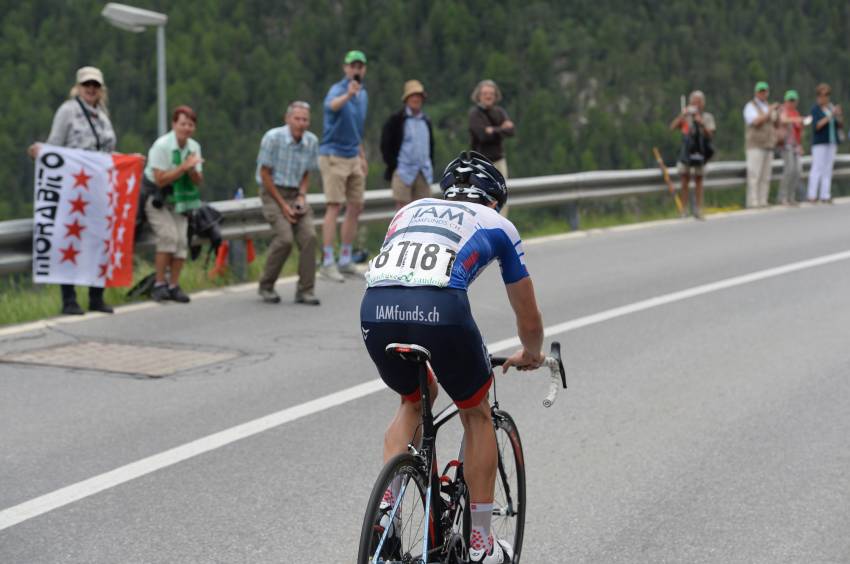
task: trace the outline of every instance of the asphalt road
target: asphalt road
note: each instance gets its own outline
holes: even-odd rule
[[[593,562],[850,563],[850,347],[850,259],[846,256],[749,281],[737,277],[850,250],[850,204],[843,204],[712,217],[708,222],[679,221],[530,242],[525,249],[547,327],[559,326],[570,386],[551,409],[541,407],[546,380],[512,372],[498,381],[499,400],[518,422],[526,450],[529,504],[523,563]],[[380,466],[381,437],[397,399],[382,390],[331,406],[315,401],[301,417],[302,404],[376,379],[361,342],[357,320],[362,283],[318,286],[322,307],[261,304],[252,288],[196,297],[191,305],[156,306],[0,335],[0,355],[90,340],[235,353],[236,359],[163,378],[0,362],[0,563],[179,563],[354,562],[363,507]],[[488,343],[513,338],[515,325],[494,266],[471,290],[474,312]],[[157,455],[185,444],[204,444],[206,451],[178,462],[154,464]],[[58,504],[3,528],[32,499]],[[281,417],[261,432],[227,431],[271,414]],[[440,437],[443,460],[458,446],[458,426]],[[219,448],[203,438],[218,432],[231,433]],[[135,478],[126,480],[126,465],[142,460]],[[73,486],[94,477],[95,494]],[[102,474],[122,468],[111,487]],[[291,281],[279,288],[286,299],[295,292]],[[674,294],[699,286],[694,295]]]

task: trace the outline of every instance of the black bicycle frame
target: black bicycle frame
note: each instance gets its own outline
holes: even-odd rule
[[[430,362],[426,360],[419,365],[418,380],[422,405],[422,437],[418,451],[413,444],[409,445],[411,450],[422,459],[426,476],[429,476],[429,485],[427,489],[425,504],[426,513],[431,521],[429,529],[436,545],[438,539],[444,539],[443,524],[439,518],[445,510],[443,500],[440,494],[440,482],[435,465],[436,461],[436,437],[438,429],[459,414],[459,408],[452,402],[435,416],[432,412],[430,390],[428,386],[429,373],[434,374]],[[501,457],[497,457],[499,473],[502,479],[508,501],[509,511],[513,511],[512,498]],[[429,535],[425,534],[423,542],[423,555],[427,564],[428,550],[432,551],[442,546],[427,547]],[[491,417],[497,417],[498,402],[495,398],[495,378],[494,380],[494,401],[491,407]],[[492,366],[500,366],[506,360],[501,357],[491,357]],[[462,463],[463,451],[463,442],[458,458]],[[438,518],[432,519],[432,515]]]

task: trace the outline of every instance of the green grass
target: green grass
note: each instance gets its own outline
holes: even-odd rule
[[[33,284],[30,276],[26,274],[0,278],[0,325],[39,320],[59,315],[62,306],[59,285]],[[247,266],[244,280],[239,280],[230,269],[217,277],[211,279],[204,265],[203,256],[195,261],[186,261],[179,282],[181,287],[188,293],[250,281],[258,280],[265,262],[266,250],[262,249],[255,260]],[[106,288],[104,301],[113,306],[145,300],[133,300],[127,297],[128,288]],[[134,284],[154,271],[152,263],[144,258],[137,258],[134,267]],[[296,273],[298,254],[296,249],[285,264],[282,275],[286,276]],[[76,288],[78,300],[83,309],[88,309],[88,288],[79,286]]]
[[[678,214],[668,194],[652,194],[602,201],[578,202],[581,230],[587,230],[655,220],[677,218]],[[44,319],[58,315],[61,307],[59,286],[33,284],[28,274],[0,278],[0,325]],[[257,241],[258,251],[256,260],[247,267],[244,280],[239,280],[231,271],[211,280],[201,260],[187,262],[181,275],[180,285],[188,293],[245,282],[258,280],[266,259],[265,241]],[[524,239],[570,232],[567,220],[566,206],[550,206],[541,208],[511,209],[510,218],[517,226]],[[709,214],[740,209],[744,198],[744,188],[708,191],[705,195],[705,212]],[[380,247],[388,222],[362,226],[355,246],[370,249],[373,253]],[[108,288],[105,294],[106,302],[112,305],[121,305],[132,301],[126,297],[127,288]],[[134,273],[134,283],[153,271],[151,261],[137,257]],[[284,266],[282,276],[294,275],[297,271],[298,253],[295,249]],[[850,194],[850,182],[841,182],[833,188],[835,197]],[[87,288],[77,287],[78,301],[85,310],[88,305]]]

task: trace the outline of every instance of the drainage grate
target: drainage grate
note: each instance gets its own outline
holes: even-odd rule
[[[54,366],[153,376],[165,376],[181,371],[222,362],[235,358],[239,354],[232,352],[212,352],[184,349],[176,349],[154,346],[121,344],[88,341],[73,344],[0,356],[0,361]]]

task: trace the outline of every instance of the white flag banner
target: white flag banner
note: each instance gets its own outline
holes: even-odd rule
[[[79,150],[43,144],[36,162],[34,196],[33,275],[35,283],[61,283],[101,287],[128,286],[132,281],[132,265],[135,222],[143,160],[141,156]]]

